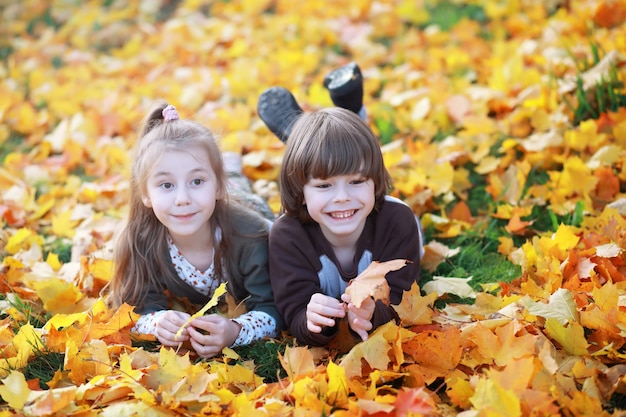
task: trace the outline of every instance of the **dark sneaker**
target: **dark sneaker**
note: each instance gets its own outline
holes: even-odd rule
[[[344,108],[350,110],[358,115],[363,107],[363,79],[360,69],[356,63],[352,62],[332,71],[324,77],[324,86],[328,89],[331,98],[335,106]]]
[[[271,87],[263,92],[260,96],[257,107],[257,111],[260,117],[271,131],[283,142],[287,142],[289,136],[293,125],[299,116],[303,111],[297,103],[293,95],[287,89],[280,87]]]

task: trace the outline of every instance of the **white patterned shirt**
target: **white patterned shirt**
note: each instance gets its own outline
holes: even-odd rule
[[[172,240],[168,237],[169,254],[179,278],[191,286],[197,291],[204,295],[212,294],[221,282],[215,274],[213,263],[206,271],[200,271],[189,262],[178,249]],[[251,311],[231,320],[241,325],[241,329],[237,338],[231,347],[246,345],[253,341],[261,339],[267,336],[272,337],[276,336],[276,320],[267,313],[259,311]],[[161,315],[169,310],[162,310],[141,316],[136,323],[133,330],[139,333],[156,335],[158,321]],[[218,240],[222,237],[219,231],[216,233]]]

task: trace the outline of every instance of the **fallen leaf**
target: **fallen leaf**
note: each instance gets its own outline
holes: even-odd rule
[[[376,300],[380,300],[389,305],[389,294],[390,290],[385,276],[388,272],[398,270],[406,266],[407,261],[403,259],[397,259],[383,262],[374,261],[352,281],[346,289],[345,293],[350,296],[351,303],[359,307],[365,299],[372,297]]]

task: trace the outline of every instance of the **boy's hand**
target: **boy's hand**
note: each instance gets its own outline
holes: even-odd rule
[[[323,327],[331,327],[335,325],[335,318],[342,318],[346,315],[344,304],[332,297],[319,293],[315,293],[311,297],[306,309],[307,329],[313,333],[320,333]]]
[[[360,336],[363,341],[367,340],[368,336],[368,332],[372,329],[371,319],[373,315],[375,307],[375,302],[373,298],[369,297],[362,301],[360,308],[351,303],[350,295],[344,293],[342,296],[342,300],[347,304],[348,312],[348,323],[350,328]]]
[[[191,321],[187,330],[190,338],[190,342],[193,348],[200,357],[205,358],[213,357],[220,353],[224,347],[231,346],[237,338],[241,329],[241,325],[225,317],[215,314],[208,315],[199,317]]]
[[[185,341],[189,340],[189,335],[186,328],[184,329],[181,336],[177,338],[175,336],[180,328],[190,317],[190,315],[186,313],[172,310],[168,310],[158,318],[156,336],[161,343],[166,346],[176,346]]]

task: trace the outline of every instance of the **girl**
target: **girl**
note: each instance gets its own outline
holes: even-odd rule
[[[275,221],[270,233],[270,276],[278,311],[282,314],[291,333],[300,343],[314,346],[327,345],[337,332],[337,320],[347,315],[349,327],[364,340],[368,338],[368,332],[398,316],[392,306],[369,298],[358,309],[344,292],[348,284],[373,261],[381,262],[399,258],[411,261],[406,267],[386,274],[390,289],[391,304],[399,304],[404,294],[418,278],[420,266],[420,231],[412,210],[400,200],[386,196],[391,184],[391,178],[384,165],[379,143],[367,124],[353,112],[337,107],[301,114],[294,125],[288,141],[280,172],[281,203],[285,213]]]
[[[244,345],[267,336],[275,337],[282,326],[282,320],[275,307],[267,270],[268,244],[268,221],[253,211],[230,199],[226,191],[226,177],[220,152],[210,131],[196,122],[180,119],[174,107],[161,102],[144,118],[135,152],[130,181],[131,191],[128,220],[122,230],[114,250],[115,270],[110,286],[112,305],[117,306],[124,302],[136,306],[136,312],[142,315],[134,327],[138,332],[154,334],[163,345],[173,347],[187,340],[200,357],[214,357],[226,346]],[[187,312],[177,311],[171,307],[175,301],[184,299],[193,304],[205,304],[221,282],[227,282],[228,293],[238,301],[243,301],[248,312],[233,319],[216,314],[195,318],[177,339],[175,334],[190,316]]]

